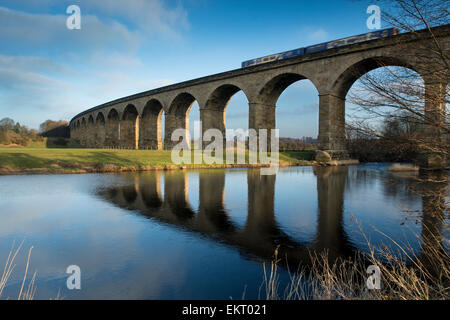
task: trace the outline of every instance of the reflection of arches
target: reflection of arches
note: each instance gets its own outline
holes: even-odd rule
[[[247,173],[248,195],[248,215],[246,225],[246,229],[248,233],[260,236],[265,236],[270,237],[279,234],[275,217],[274,206],[274,199],[276,175],[261,175],[259,170],[248,170]]]
[[[189,205],[187,188],[188,184],[186,171],[167,171],[163,172],[164,180],[164,204],[158,208],[160,177],[158,173],[146,173],[126,186],[118,186],[113,181],[111,187],[98,191],[100,195],[122,208],[142,213],[146,217],[173,226],[179,227],[184,231],[195,232],[208,239],[232,246],[247,258],[252,259],[256,256],[264,259],[271,260],[275,250],[278,246],[280,258],[288,256],[290,265],[295,265],[308,259],[309,253],[303,245],[283,232],[274,219],[273,205],[275,176],[269,176],[261,177],[258,170],[252,170],[253,174],[248,177],[250,199],[247,224],[244,229],[237,228],[229,219],[224,207],[223,189],[225,172],[212,170],[210,172],[202,170],[199,174],[200,199],[199,212],[196,216]],[[280,264],[284,264],[287,260],[283,260]]]
[[[138,194],[135,185],[129,185],[131,186],[127,186],[123,187],[122,192],[123,192],[123,196],[128,205],[131,206],[136,200],[138,196]]]
[[[134,106],[130,104],[124,110],[120,127],[120,144],[121,148],[128,149],[138,149],[139,129],[139,115],[137,110]]]
[[[143,177],[141,180],[140,191],[143,201],[148,209],[153,209],[161,207],[162,203],[162,200],[160,186],[160,173],[150,173],[150,175],[145,175],[145,180]]]
[[[417,187],[422,197],[422,211],[421,252],[419,257],[426,266],[428,270],[436,276],[440,276],[442,269],[441,264],[439,261],[444,256],[448,256],[445,250],[446,243],[445,234],[447,225],[445,221],[447,217],[446,214],[446,201],[448,193],[447,173],[444,171],[431,171],[426,173],[420,178],[425,178],[421,184]]]
[[[140,129],[139,136],[140,140],[139,147],[141,149],[147,149],[158,150],[162,148],[161,127],[161,120],[163,108],[162,104],[156,99],[153,99],[148,102],[144,108],[139,129]]]
[[[187,142],[190,143],[189,126],[189,112],[196,99],[194,96],[189,93],[181,93],[177,95],[170,105],[169,110],[165,116],[165,132],[164,143],[165,149],[172,149],[172,147],[178,143],[177,141],[173,142],[171,139],[172,133],[177,129],[184,129],[184,136]]]
[[[100,148],[104,146],[105,144],[106,130],[105,125],[106,123],[105,118],[102,112],[99,112],[96,118],[95,127],[95,137],[94,139],[96,143],[95,146]]]
[[[344,194],[348,171],[348,167],[315,167],[314,171],[317,177],[318,211],[318,228],[315,241],[315,246],[317,250],[321,250],[325,249],[329,250],[330,257],[333,259],[343,254],[348,254],[351,249],[348,245],[348,242],[343,223],[344,198]]]
[[[167,203],[172,213],[180,219],[185,220],[194,217],[194,213],[190,207],[188,199],[188,176],[186,172],[180,171],[166,171],[164,178],[164,202]]]
[[[106,125],[106,139],[105,143],[107,147],[117,148],[119,146],[120,128],[119,114],[118,113],[115,109],[111,109],[109,113],[108,113]]]
[[[197,219],[199,224],[200,223],[207,226],[212,225],[215,232],[223,232],[232,231],[234,228],[233,224],[226,212],[224,202],[225,172],[221,170],[215,171],[199,171],[199,211]]]

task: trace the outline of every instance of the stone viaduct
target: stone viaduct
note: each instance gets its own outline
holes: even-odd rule
[[[181,128],[189,131],[189,110],[196,100],[200,108],[200,118],[203,132],[211,128],[220,129],[225,134],[226,123],[225,112],[230,97],[242,90],[248,100],[249,128],[256,129],[272,129],[276,127],[275,111],[278,98],[287,87],[299,80],[308,79],[313,83],[319,94],[319,149],[330,153],[335,160],[347,159],[345,127],[345,112],[346,96],[353,83],[366,73],[382,66],[400,66],[412,69],[422,76],[427,91],[445,91],[448,81],[436,76],[435,70],[442,69],[442,65],[432,66],[423,63],[423,48],[435,41],[440,42],[445,54],[450,54],[450,25],[434,28],[435,38],[431,39],[426,32],[402,34],[355,44],[289,59],[234,70],[163,87],[115,100],[87,110],[75,116],[70,123],[71,137],[80,141],[83,146],[94,148],[156,149],[171,149],[174,145],[170,138],[174,129]],[[446,108],[426,101],[424,106],[430,105],[427,112],[435,113],[437,108]],[[165,136],[162,137],[161,122],[163,111],[165,115]]]

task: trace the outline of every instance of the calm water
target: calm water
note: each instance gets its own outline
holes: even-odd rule
[[[440,184],[419,186],[412,173],[393,174],[388,172],[385,164],[368,164],[344,168],[320,168],[304,167],[283,169],[275,176],[261,176],[258,170],[211,170],[160,172],[154,173],[33,176],[0,176],[0,265],[2,269],[12,243],[24,241],[24,248],[16,261],[17,266],[13,278],[2,297],[16,298],[25,266],[27,248],[34,245],[30,271],[37,271],[37,299],[55,298],[58,293],[66,299],[230,299],[257,298],[263,275],[262,263],[270,260],[277,245],[291,267],[307,262],[308,250],[329,249],[332,256],[351,256],[356,249],[366,250],[365,242],[355,222],[355,217],[374,244],[391,243],[374,228],[400,241],[407,241],[420,254],[416,236],[427,238],[427,229],[442,238],[450,236],[443,231],[444,219],[426,213],[435,200],[427,196],[425,189],[447,188]],[[70,265],[79,265],[82,273],[82,290],[69,291],[66,287],[66,268]],[[283,269],[280,281],[287,281],[287,272]]]

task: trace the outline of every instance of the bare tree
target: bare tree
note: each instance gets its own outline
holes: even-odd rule
[[[409,65],[399,66],[387,66],[380,62],[381,69],[377,69],[361,77],[357,84],[349,95],[349,101],[357,107],[348,126],[349,139],[369,139],[386,142],[382,146],[398,152],[405,148],[409,152],[410,160],[418,159],[423,167],[445,168],[448,164],[449,156],[449,121],[448,114],[449,96],[449,54],[450,44],[438,33],[448,29],[450,1],[444,0],[391,0],[380,1],[385,23],[404,32],[408,32],[419,40],[415,52],[416,70],[408,69]],[[448,288],[448,273],[442,278],[442,270],[448,271],[449,256],[443,241],[448,247],[448,239],[443,239],[442,234],[444,229],[450,229],[446,220],[448,216],[449,194],[447,171],[429,171],[417,176],[417,183],[411,191],[421,195],[423,200],[422,219],[425,225],[421,239],[423,255],[418,258],[425,268],[433,270],[433,276],[444,281]],[[404,44],[398,42],[395,50],[405,50]],[[439,227],[426,227],[433,224]]]
[[[441,166],[446,166],[448,160],[449,146],[449,120],[448,116],[449,92],[449,43],[437,34],[442,29],[438,27],[449,23],[449,10],[450,2],[445,0],[390,0],[380,2],[383,11],[382,16],[388,26],[397,28],[402,32],[408,32],[419,40],[417,49],[414,53],[417,63],[416,68],[421,71],[404,68],[409,66],[387,66],[383,62],[378,63],[381,68],[366,74],[361,77],[349,96],[349,100],[353,105],[357,106],[350,118],[348,125],[348,132],[354,136],[356,131],[360,135],[386,140],[394,144],[404,144],[415,145],[420,151],[423,164],[433,158]],[[386,130],[389,124],[393,130],[393,124],[408,128],[408,134],[394,135],[392,130]],[[396,46],[397,50],[406,50],[400,41]]]

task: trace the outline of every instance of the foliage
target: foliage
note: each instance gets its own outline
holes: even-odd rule
[[[400,40],[396,45],[399,55],[416,61],[415,70],[407,69],[398,66],[401,62],[393,62],[394,66],[386,66],[385,61],[377,61],[379,68],[362,76],[358,81],[348,99],[357,108],[351,116],[347,128],[353,136],[358,133],[357,141],[367,140],[366,146],[374,144],[377,148],[386,147],[386,153],[404,153],[400,158],[412,159],[418,151],[422,154],[435,154],[448,159],[450,149],[448,136],[450,132],[449,127],[448,108],[450,95],[448,83],[450,58],[447,53],[444,39],[439,37],[433,27],[448,23],[449,11],[449,1],[441,0],[395,0],[393,1],[383,1],[383,11],[382,16],[388,26],[396,27],[409,32],[419,40],[414,56],[408,57],[409,52],[405,50],[404,45]],[[376,143],[372,139],[380,139]]]
[[[280,137],[279,142],[279,150],[282,151],[290,151],[303,150],[301,151],[308,150],[312,150],[316,149],[316,147],[313,143],[315,142],[313,138],[308,137],[304,137],[303,139],[290,138]]]
[[[61,127],[66,127],[68,126],[68,122],[63,120],[56,121],[50,120],[46,120],[45,122],[41,123],[39,127],[39,131],[41,134],[45,134],[45,133]]]
[[[409,119],[406,115],[403,119],[395,118],[386,118],[380,127],[381,136],[376,136],[360,130],[355,130],[349,126],[347,129],[347,146],[351,157],[358,159],[362,162],[409,162],[419,156],[420,151],[417,145],[414,141],[415,137],[421,134],[421,127],[418,119]]]
[[[29,129],[25,126],[19,124],[21,123],[16,123],[11,118],[5,118],[0,121],[0,145],[6,145],[29,146],[38,142],[42,142],[43,138],[39,136],[38,132],[33,129]]]

